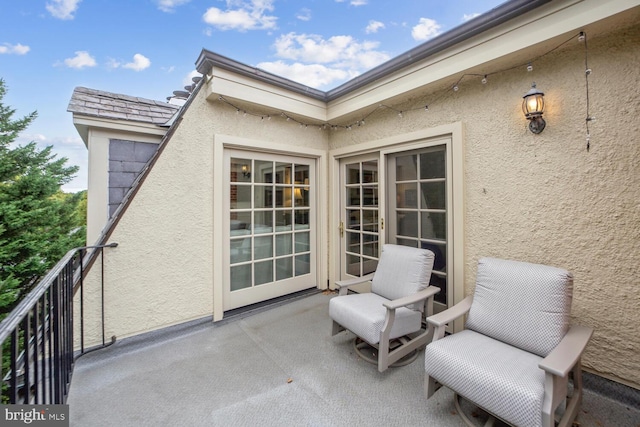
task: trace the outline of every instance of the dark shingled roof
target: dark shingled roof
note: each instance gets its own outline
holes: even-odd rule
[[[76,87],[72,95],[67,111],[76,114],[102,118],[126,120],[150,123],[157,125],[165,125],[168,121],[180,108],[179,106],[165,102],[96,90],[82,87]]]

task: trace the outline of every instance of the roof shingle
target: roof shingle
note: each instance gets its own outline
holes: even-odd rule
[[[165,125],[172,116],[178,112],[180,106],[164,102],[126,95],[107,92],[83,87],[76,87],[73,93],[67,109],[67,111],[77,114],[95,117],[128,120],[148,123],[152,123],[158,125]]]

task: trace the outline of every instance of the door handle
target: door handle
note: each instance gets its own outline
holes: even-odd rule
[[[343,237],[344,235],[344,222],[342,221],[340,221],[339,229],[340,233],[340,237]]]

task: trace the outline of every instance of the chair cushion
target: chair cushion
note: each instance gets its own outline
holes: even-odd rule
[[[426,345],[425,354],[425,366],[426,374],[466,398],[504,420],[518,426],[536,427],[541,425],[542,420],[541,415],[544,392],[545,373],[537,366],[542,358],[470,330],[464,330]]]
[[[333,297],[330,301],[329,314],[332,319],[370,344],[377,344],[380,340],[380,335],[384,325],[387,310],[382,304],[388,300],[378,295],[371,293],[364,293]],[[421,313],[403,307],[396,310],[394,323],[389,338],[397,338],[419,330],[421,326]]]
[[[385,244],[382,250],[381,256],[372,281],[372,292],[390,300],[401,298],[418,292],[428,287],[434,260],[434,254],[429,250],[390,244]],[[419,304],[414,308],[421,309],[423,305]]]
[[[487,258],[483,258],[479,261],[473,302],[469,312],[465,327],[543,357],[547,356],[551,350],[557,346],[569,328],[573,281],[572,276],[568,271],[553,267],[522,262]]]

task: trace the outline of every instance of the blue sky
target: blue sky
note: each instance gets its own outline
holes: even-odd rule
[[[87,188],[87,152],[72,123],[72,115],[66,111],[73,89],[78,86],[164,101],[175,90],[181,90],[195,74],[194,63],[203,48],[323,90],[330,89],[500,4],[505,0],[137,0],[17,0],[0,2],[0,75],[9,90],[3,103],[17,109],[15,119],[36,110],[39,118],[17,139],[19,144],[35,141],[41,146],[53,145],[55,153],[81,168],[77,177],[63,188],[68,192]]]

